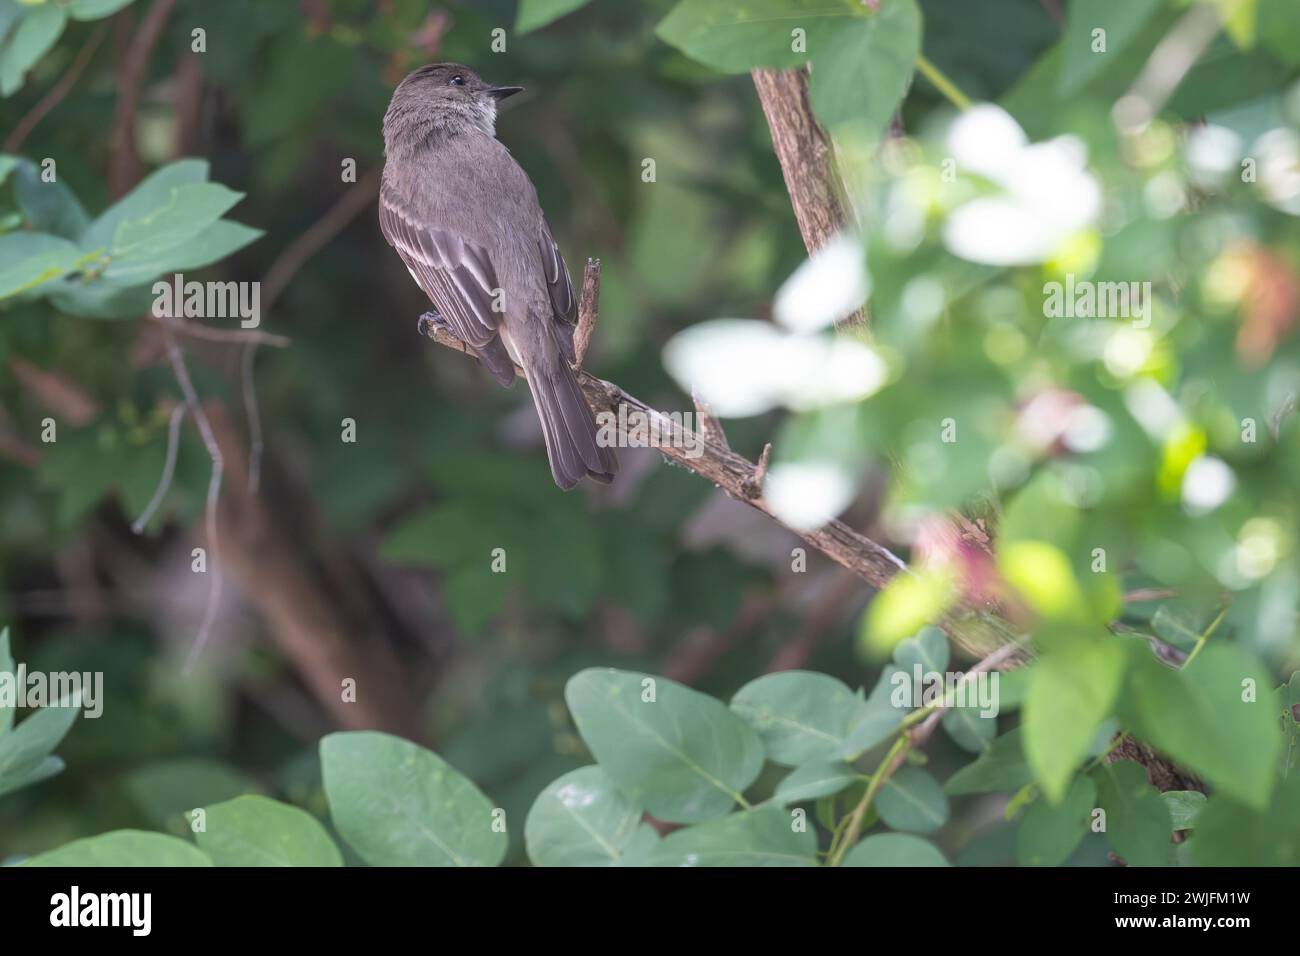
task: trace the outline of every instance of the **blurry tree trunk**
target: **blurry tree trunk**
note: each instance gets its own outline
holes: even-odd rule
[[[300,555],[289,545],[286,531],[275,519],[262,496],[249,494],[246,465],[240,442],[224,410],[215,402],[206,406],[230,478],[219,508],[222,562],[263,617],[270,636],[302,677],[313,697],[343,728],[385,730],[415,740],[421,739],[417,708],[410,694],[401,666],[385,644],[349,634],[330,593],[305,571]],[[343,680],[355,680],[355,700],[345,699]]]

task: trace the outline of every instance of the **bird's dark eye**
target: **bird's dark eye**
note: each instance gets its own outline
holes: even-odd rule
[[[451,77],[448,84],[455,86],[463,86],[465,83],[465,77],[459,74],[456,74]]]

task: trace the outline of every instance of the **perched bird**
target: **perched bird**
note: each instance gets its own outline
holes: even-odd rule
[[[425,66],[408,75],[396,88],[384,118],[385,161],[379,204],[381,230],[436,309],[424,316],[463,341],[503,386],[514,384],[513,362],[522,367],[540,419],[552,474],[560,488],[570,489],[585,476],[609,483],[619,467],[614,449],[598,445],[596,423],[572,369],[577,307],[572,281],[528,177],[495,134],[497,102],[522,88],[489,85],[464,65],[445,63]]]

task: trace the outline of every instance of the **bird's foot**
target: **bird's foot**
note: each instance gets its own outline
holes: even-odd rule
[[[433,330],[440,329],[450,333],[450,326],[442,316],[435,310],[431,310],[422,314],[418,319],[417,330],[421,336],[433,337]]]

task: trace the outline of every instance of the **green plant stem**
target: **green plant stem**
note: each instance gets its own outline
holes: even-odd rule
[[[944,74],[930,61],[923,55],[918,55],[916,62],[916,67],[946,99],[960,110],[964,111],[970,108],[972,104],[971,100]]]
[[[1225,604],[1216,617],[1199,637],[1191,652],[1182,664],[1182,668],[1186,668],[1196,657],[1222,622],[1231,604]]]
[[[856,841],[861,832],[864,818],[875,796],[911,746],[911,737],[905,733],[897,739],[871,777],[871,781],[865,793],[848,818],[848,826],[843,832],[837,846],[833,849],[828,861],[829,866],[839,866],[848,850]]]

